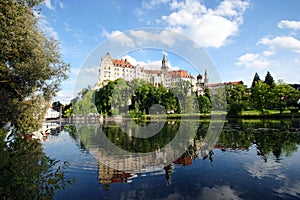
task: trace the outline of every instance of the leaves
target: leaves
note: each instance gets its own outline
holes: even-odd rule
[[[14,129],[13,132],[14,137],[7,141],[3,140],[8,132],[0,130],[0,155],[1,159],[0,166],[0,170],[1,174],[0,179],[0,196],[4,199],[36,199],[51,198],[54,194],[56,189],[62,189],[74,181],[71,179],[65,179],[64,175],[64,171],[68,165],[66,162],[61,167],[59,161],[47,157],[43,151],[41,143],[37,140],[28,141],[27,139],[22,137],[25,133]]]
[[[55,39],[46,37],[39,27],[37,17],[33,13],[32,6],[37,6],[40,0],[4,0],[0,2],[0,94],[1,101],[0,106],[0,122],[10,122],[17,127],[29,130],[31,126],[22,126],[31,120],[26,120],[27,117],[32,118],[37,118],[31,123],[35,128],[39,123],[40,115],[43,113],[44,109],[35,109],[37,104],[32,103],[32,108],[28,108],[28,101],[33,101],[41,103],[41,98],[47,101],[51,99],[59,89],[61,82],[67,78],[67,74],[70,66],[62,61],[61,56],[59,52],[58,43]]]

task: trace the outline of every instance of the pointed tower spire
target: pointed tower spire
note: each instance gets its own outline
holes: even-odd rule
[[[162,64],[162,69],[166,69],[168,66],[166,65],[168,65],[166,57],[166,54],[163,55]]]
[[[204,81],[204,86],[208,86],[208,82],[209,82],[207,70],[205,68]]]

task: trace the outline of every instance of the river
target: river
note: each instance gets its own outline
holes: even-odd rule
[[[65,190],[56,191],[55,199],[276,199],[300,199],[300,119],[292,120],[244,120],[226,121],[216,143],[210,148],[205,148],[205,143],[210,125],[210,121],[187,122],[179,121],[168,121],[162,124],[153,124],[160,130],[157,134],[147,138],[142,138],[137,133],[144,133],[146,129],[153,131],[147,123],[142,124],[138,127],[126,126],[121,129],[114,124],[66,126],[59,135],[51,135],[43,142],[44,152],[49,156],[58,160],[69,162],[69,166],[66,170],[65,176],[75,178],[75,182]]]

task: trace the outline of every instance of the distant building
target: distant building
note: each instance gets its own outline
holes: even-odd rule
[[[55,110],[51,107],[48,107],[45,117],[45,119],[58,119],[60,116],[60,112],[59,112]]]
[[[174,70],[170,71],[169,69],[168,62],[165,54],[162,60],[161,69],[157,70],[146,70],[142,67],[138,65],[134,66],[126,59],[113,59],[108,52],[101,60],[99,68],[99,78],[96,88],[100,88],[108,83],[108,81],[113,81],[117,79],[122,78],[127,81],[131,81],[134,79],[141,79],[151,83],[156,86],[162,85],[166,87],[170,87],[174,83],[180,80],[188,81],[194,86],[195,82],[195,78],[191,75],[185,70]]]
[[[216,93],[217,91],[218,90],[222,88],[224,89],[227,85],[231,90],[234,86],[239,85],[244,85],[243,81],[237,81],[233,82],[228,82],[218,83],[208,84],[208,88],[211,89],[212,93]]]
[[[195,85],[194,91],[195,91],[197,96],[201,96],[205,94],[204,93],[205,88],[208,88],[208,77],[207,70],[205,70],[205,73],[204,82],[202,82],[202,78],[203,78],[201,74],[200,73],[197,77],[197,81]]]

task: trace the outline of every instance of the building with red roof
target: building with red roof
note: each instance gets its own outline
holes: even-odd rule
[[[195,78],[185,70],[169,70],[168,62],[164,54],[162,61],[161,69],[153,70],[144,69],[144,68],[138,65],[134,66],[126,59],[116,59],[111,57],[108,52],[101,60],[99,68],[99,79],[97,87],[101,87],[109,81],[113,81],[117,79],[122,78],[127,81],[131,81],[134,79],[142,79],[154,84],[155,86],[162,85],[166,87],[170,87],[172,83],[177,82],[180,80],[192,82],[191,83],[193,86],[195,82]]]

